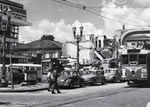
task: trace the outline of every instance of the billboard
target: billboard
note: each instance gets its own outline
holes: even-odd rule
[[[27,22],[27,13],[22,4],[21,4],[7,0],[8,1],[4,0],[0,0],[0,12],[8,12],[10,9],[11,13],[11,16],[10,14],[11,18],[11,22],[14,23],[15,23],[20,26],[25,26],[23,25],[27,26],[25,25],[31,25],[31,23]],[[3,20],[7,20],[7,15],[1,14],[0,15],[1,16],[3,17]]]
[[[16,4],[16,6],[3,2],[1,2],[1,0],[0,1],[0,11],[2,11],[7,12],[9,8],[12,12],[12,15],[10,15],[14,18],[26,21],[26,10],[23,10],[25,9],[18,7]]]

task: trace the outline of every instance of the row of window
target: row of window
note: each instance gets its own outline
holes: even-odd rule
[[[137,64],[146,64],[146,55],[142,54],[137,55],[133,54],[129,55],[122,55],[122,64],[129,64],[129,63],[134,61],[137,62],[139,63]]]

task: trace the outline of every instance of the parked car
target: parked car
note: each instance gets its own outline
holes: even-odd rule
[[[76,86],[83,87],[84,85],[84,81],[82,77],[81,77],[77,71],[73,70],[69,69],[71,70],[66,70],[62,71],[59,77],[58,76],[58,80],[57,83],[58,81],[58,86],[64,87],[63,86],[72,88]]]
[[[106,81],[111,82],[120,82],[121,78],[121,75],[118,68],[107,68],[106,70],[105,68],[104,74],[106,78]]]
[[[84,83],[88,84],[95,85],[98,83],[105,84],[106,79],[105,78],[105,77],[102,73],[101,71],[84,71],[83,75],[82,76],[83,80],[84,78]]]

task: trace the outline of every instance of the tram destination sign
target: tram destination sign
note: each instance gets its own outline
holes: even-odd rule
[[[26,21],[27,17],[26,12],[27,11],[23,9],[23,6],[22,8],[16,5],[15,7],[15,5],[11,5],[11,3],[7,4],[9,3],[5,3],[0,0],[0,11],[2,11],[7,12],[9,8],[12,12],[11,17],[17,19],[21,20]]]

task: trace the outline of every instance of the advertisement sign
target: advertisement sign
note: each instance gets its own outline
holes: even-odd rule
[[[26,21],[26,10],[25,10],[22,8],[20,8],[16,6],[14,6],[10,4],[6,4],[0,1],[0,11],[6,12],[10,9],[12,12],[11,17],[17,19],[21,20]]]

